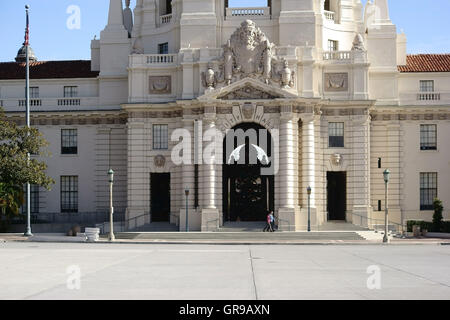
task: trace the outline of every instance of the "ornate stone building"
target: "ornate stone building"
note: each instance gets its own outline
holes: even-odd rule
[[[190,230],[215,231],[229,221],[264,221],[267,211],[274,210],[281,231],[305,230],[307,224],[308,186],[313,190],[310,199],[312,228],[317,230],[328,221],[339,220],[371,228],[384,223],[384,194],[383,169],[391,170],[389,201],[392,225],[397,226],[408,220],[431,220],[430,204],[434,197],[442,198],[448,220],[450,203],[450,151],[444,139],[450,135],[450,55],[406,55],[406,38],[390,20],[387,0],[376,0],[363,7],[360,0],[272,0],[262,8],[229,8],[227,0],[138,0],[132,13],[129,1],[110,0],[108,22],[99,39],[91,41],[92,61],[64,61],[32,62],[32,124],[38,127],[50,142],[49,173],[57,182],[52,191],[36,190],[34,211],[40,214],[74,212],[88,214],[108,211],[107,170],[112,167],[116,171],[115,198],[116,214],[122,213],[128,229],[164,220],[185,230],[186,216],[185,190],[189,189],[188,206]],[[0,100],[10,119],[23,124],[23,63],[0,63]],[[233,151],[223,147],[230,129],[255,130],[256,136],[246,135],[242,143],[243,160],[229,161]],[[180,142],[176,129],[188,131],[191,148],[183,149],[182,154],[193,161],[180,164],[174,161],[173,154]],[[223,136],[217,144],[216,163],[207,160],[208,139],[203,134],[214,128]],[[275,170],[270,175],[261,173],[266,166],[260,158],[261,149]],[[258,151],[259,161],[249,163],[250,154]]]

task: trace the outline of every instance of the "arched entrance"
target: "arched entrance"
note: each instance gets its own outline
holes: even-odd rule
[[[272,138],[270,132],[259,124],[253,123],[242,123],[232,128],[227,134],[223,142],[224,157],[223,162],[223,218],[224,222],[235,221],[265,221],[267,212],[274,210],[274,175],[261,175],[261,169],[265,167],[270,167],[270,163],[268,159],[272,156]]]

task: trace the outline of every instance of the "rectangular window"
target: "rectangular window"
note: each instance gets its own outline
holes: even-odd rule
[[[332,40],[328,40],[328,51],[338,51],[339,47],[338,49],[338,41]]]
[[[153,125],[153,149],[156,150],[167,150],[168,148],[168,125],[164,124],[157,124]]]
[[[39,213],[39,186],[37,185],[30,185],[30,190],[31,214],[35,214]],[[24,201],[23,205],[21,209],[22,214],[26,214],[27,210],[26,185],[24,185]]]
[[[78,87],[76,86],[65,86],[64,89],[64,97],[67,98],[71,98],[78,97]]]
[[[420,149],[423,150],[437,150],[437,125],[431,124],[427,124],[425,125],[421,125],[420,128]]]
[[[167,42],[165,43],[159,44],[158,47],[158,53],[161,54],[168,54],[169,50],[168,49],[168,44]]]
[[[78,176],[61,176],[61,212],[66,213],[74,213],[78,212]]]
[[[420,83],[420,92],[434,92],[434,80],[421,80]]]
[[[437,173],[420,173],[420,210],[433,210],[433,202],[437,195]]]
[[[332,148],[340,148],[344,147],[344,123],[338,123],[333,122],[329,123],[329,147]]]
[[[382,211],[382,201],[380,200],[378,200],[378,211]]]
[[[78,150],[77,145],[77,129],[62,129],[61,132],[61,154],[77,154]]]
[[[30,99],[38,99],[39,97],[39,87],[30,87]]]

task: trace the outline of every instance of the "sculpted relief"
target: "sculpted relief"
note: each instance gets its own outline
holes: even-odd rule
[[[223,55],[220,60],[209,62],[207,71],[202,73],[202,81],[205,88],[210,89],[214,89],[226,86],[245,78],[251,78],[260,80],[266,84],[277,85],[283,88],[290,88],[294,86],[294,77],[295,73],[290,69],[287,61],[278,59],[275,55],[274,45],[270,42],[262,31],[250,20],[246,20],[241,25],[234,33],[223,48]],[[218,71],[214,70],[214,65],[218,66]]]

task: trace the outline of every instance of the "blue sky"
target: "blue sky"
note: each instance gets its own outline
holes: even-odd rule
[[[0,61],[12,61],[23,41],[25,24],[24,5],[28,3],[31,7],[31,44],[39,60],[90,59],[90,41],[95,35],[99,36],[107,21],[109,0],[18,0],[10,1],[2,0],[0,6],[0,34],[2,46],[0,53]],[[391,18],[397,26],[399,31],[403,28],[408,38],[408,53],[450,53],[450,21],[448,17],[450,10],[450,0],[434,0],[430,1],[418,0],[389,0]],[[81,10],[81,29],[69,29],[66,24],[70,15],[66,11],[70,5],[78,5]],[[230,0],[230,6],[260,6],[266,2],[265,0]],[[135,0],[131,0],[133,8]]]

